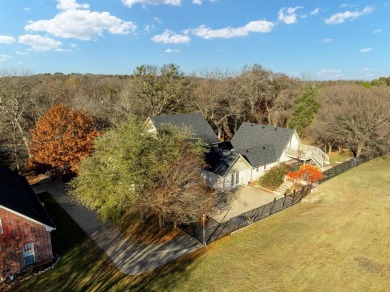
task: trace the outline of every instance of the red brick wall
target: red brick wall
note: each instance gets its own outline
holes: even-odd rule
[[[0,207],[0,217],[3,229],[7,226],[14,230],[19,230],[22,235],[21,241],[24,243],[28,243],[32,242],[34,246],[35,259],[37,263],[46,262],[50,261],[53,256],[51,242],[51,236],[44,226],[31,221],[4,209]],[[19,272],[23,267],[23,263],[22,248],[11,268],[10,274]]]

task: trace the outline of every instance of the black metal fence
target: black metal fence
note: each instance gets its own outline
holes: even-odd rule
[[[356,158],[350,159],[342,163],[336,165],[331,168],[330,168],[325,171],[323,171],[323,177],[319,182],[318,180],[318,184],[320,184],[344,172],[350,169],[360,165],[374,158],[374,156],[361,156]]]
[[[306,185],[301,190],[297,191],[278,199],[275,198],[272,202],[234,217],[224,222],[220,223],[209,217],[205,221],[204,227],[202,222],[197,222],[182,227],[189,234],[194,237],[200,242],[205,245],[230,234],[240,229],[256,222],[280,211],[301,202],[304,197],[310,192],[312,186]]]

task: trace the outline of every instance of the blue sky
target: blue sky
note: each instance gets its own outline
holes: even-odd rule
[[[24,0],[0,0],[0,69],[26,69],[33,73],[76,73],[131,74],[136,67],[143,64],[161,65],[175,62],[186,74],[208,70],[238,71],[245,65],[259,64],[267,69],[298,77],[305,76],[315,80],[350,79],[370,79],[390,75],[390,1],[374,1],[356,0],[352,2],[308,0],[302,1],[238,0]]]

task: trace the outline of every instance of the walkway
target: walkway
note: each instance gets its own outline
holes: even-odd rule
[[[39,193],[46,192],[50,193],[57,202],[96,243],[111,259],[116,266],[122,273],[130,275],[136,275],[144,273],[166,264],[184,255],[203,247],[199,242],[189,235],[185,234],[167,242],[156,244],[133,244],[124,238],[117,232],[112,223],[103,224],[96,220],[96,213],[76,203],[71,196],[67,195],[64,184],[61,179],[53,180],[46,178],[41,180],[39,184],[33,187],[35,193]]]

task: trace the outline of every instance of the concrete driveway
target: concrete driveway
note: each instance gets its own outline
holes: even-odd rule
[[[252,185],[246,185],[244,186],[240,186],[236,191],[235,195],[235,199],[229,203],[223,206],[221,204],[221,209],[213,214],[210,215],[214,220],[221,223],[227,221],[231,218],[239,215],[243,213],[259,207],[263,205],[267,204],[273,201],[275,197],[279,198],[273,193]]]
[[[130,275],[136,275],[144,273],[166,264],[184,255],[203,247],[196,239],[185,233],[178,237],[163,243],[147,244],[134,244],[119,234],[113,223],[108,222],[104,224],[98,220],[95,212],[87,209],[87,208],[78,204],[71,196],[67,194],[65,186],[61,179],[52,180],[44,177],[42,177],[40,184],[33,186],[33,191],[37,194],[48,191],[57,202],[74,220],[95,242],[111,259],[116,266],[122,273]]]

